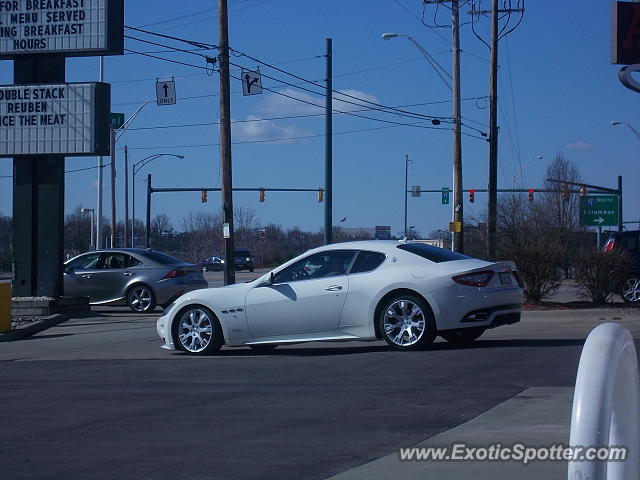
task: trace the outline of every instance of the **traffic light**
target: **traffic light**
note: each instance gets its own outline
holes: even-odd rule
[[[469,201],[470,203],[474,203],[475,199],[475,191],[474,189],[470,189],[469,192]]]
[[[201,193],[201,203],[206,203],[208,199],[207,198],[207,192],[206,190],[202,190]]]
[[[564,183],[563,185],[562,183],[561,190],[562,196],[565,201],[569,200],[570,193],[568,184]]]
[[[265,191],[264,189],[260,189],[259,194],[259,202],[264,202],[265,200]]]
[[[531,187],[528,191],[529,202],[533,202],[534,200],[534,189],[532,188]]]
[[[323,202],[324,190],[325,189],[320,188],[318,191],[318,202]]]
[[[580,196],[585,196],[589,193],[588,192],[586,185],[581,185],[579,189],[579,192]]]

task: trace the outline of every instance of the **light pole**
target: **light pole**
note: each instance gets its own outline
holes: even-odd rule
[[[407,201],[408,193],[407,195],[408,185],[408,165],[414,162],[409,159],[408,155],[405,155],[405,172],[404,195],[404,237],[408,237],[407,222],[407,212],[408,210],[407,205]]]
[[[614,126],[623,125],[627,126],[634,134],[640,141],[640,132],[639,132],[632,126],[629,123],[620,121],[612,121],[611,120],[610,125]]]
[[[185,157],[182,155],[167,153],[160,153],[158,154],[154,154],[146,157],[137,162],[133,163],[132,168],[132,214],[131,237],[131,248],[135,247],[134,241],[135,235],[135,178],[137,173],[146,165],[152,161],[158,158],[165,156],[171,156],[175,157],[179,159],[183,159]],[[125,169],[125,175],[129,176],[128,173]],[[128,184],[128,177],[126,180]]]
[[[513,179],[513,186],[515,189],[516,181],[520,176],[521,176],[532,161],[536,159],[539,160],[543,159],[543,155],[539,155],[530,159],[514,174]]]
[[[461,133],[461,110],[460,87],[460,58],[459,37],[458,8],[457,0],[452,0],[452,61],[453,75],[449,74],[446,69],[415,40],[409,35],[398,33],[383,33],[382,38],[387,40],[401,36],[409,40],[421,53],[452,93],[453,146],[452,151],[453,185],[452,220],[460,223],[460,231],[453,234],[454,241],[453,250],[459,252],[463,252],[463,230],[462,226],[463,220],[463,203]]]
[[[94,224],[95,210],[90,208],[81,208],[81,213],[90,213],[91,228],[90,229],[91,234],[90,235],[90,250],[95,249],[94,236]]]

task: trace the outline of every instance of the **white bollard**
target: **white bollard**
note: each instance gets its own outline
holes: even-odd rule
[[[632,336],[627,329],[617,323],[606,323],[598,326],[590,333],[583,348],[578,369],[574,397],[571,423],[570,446],[595,447],[617,446],[627,448],[627,460],[620,462],[594,461],[570,461],[568,467],[568,480],[640,480],[640,392],[636,351]]]

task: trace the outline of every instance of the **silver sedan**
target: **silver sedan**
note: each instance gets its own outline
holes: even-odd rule
[[[187,263],[163,253],[148,249],[111,249],[86,253],[69,260],[65,263],[64,274],[64,295],[69,296],[87,296],[91,305],[128,305],[130,309],[136,312],[150,312],[158,305],[167,305],[182,294],[196,289],[207,288],[208,285],[199,266]]]

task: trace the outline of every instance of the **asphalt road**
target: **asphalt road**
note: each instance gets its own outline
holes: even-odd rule
[[[636,309],[526,313],[522,323],[489,332],[470,348],[455,348],[439,342],[432,349],[408,353],[389,351],[382,342],[312,344],[282,347],[267,355],[256,355],[250,349],[225,349],[213,356],[198,359],[162,350],[155,332],[155,315],[135,316],[122,309],[103,308],[93,317],[72,320],[22,341],[0,344],[0,403],[3,413],[0,431],[0,455],[4,479],[263,479],[326,478],[463,423],[531,386],[573,386],[582,342],[593,325],[612,319],[630,327],[635,337],[640,338],[640,311]]]

